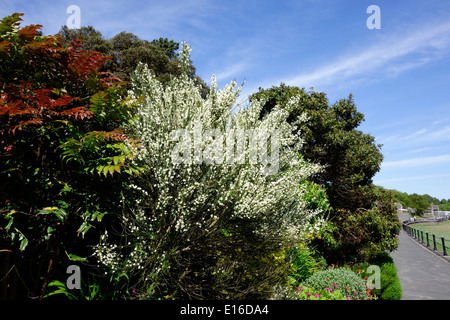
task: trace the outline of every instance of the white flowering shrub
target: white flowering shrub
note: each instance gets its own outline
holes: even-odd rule
[[[246,107],[236,104],[241,88],[233,81],[220,91],[213,76],[209,95],[204,99],[193,80],[186,74],[173,78],[167,86],[160,83],[146,66],[140,64],[132,76],[132,89],[129,93],[130,102],[138,105],[137,115],[129,129],[142,146],[134,161],[146,169],[131,187],[137,193],[131,204],[123,213],[120,237],[104,235],[94,252],[101,264],[114,274],[128,274],[132,280],[132,291],[139,297],[151,298],[172,297],[205,298],[249,298],[269,297],[275,285],[282,280],[287,265],[284,250],[302,241],[305,235],[315,231],[321,222],[319,209],[310,209],[303,199],[306,191],[301,182],[320,170],[318,166],[306,163],[299,154],[302,142],[292,134],[293,127],[286,122],[288,110],[276,108],[263,119],[259,119],[262,102],[255,101]],[[188,63],[190,48],[184,43],[180,57],[185,67]]]

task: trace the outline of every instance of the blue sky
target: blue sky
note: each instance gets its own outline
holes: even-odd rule
[[[245,82],[242,99],[260,87],[266,88],[284,83],[327,93],[330,103],[353,94],[359,111],[365,114],[365,121],[359,129],[376,137],[377,143],[383,144],[382,150],[384,159],[381,170],[374,178],[374,184],[409,193],[428,194],[441,199],[450,197],[450,1],[434,0],[413,1],[409,0],[299,0],[293,1],[257,0],[186,0],[182,1],[104,0],[59,0],[1,0],[0,13],[2,17],[15,12],[25,12],[24,24],[42,24],[45,34],[56,34],[70,15],[66,11],[70,5],[80,6],[82,27],[91,25],[108,38],[122,31],[131,32],[146,40],[164,37],[180,42],[186,40],[192,47],[192,59],[198,74],[208,83],[214,73],[221,87],[233,79],[240,83]],[[371,15],[365,12],[371,4],[380,7],[381,29],[367,29],[366,22]]]

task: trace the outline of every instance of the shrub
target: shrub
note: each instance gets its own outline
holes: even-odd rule
[[[382,290],[381,294],[378,294],[379,298],[383,300],[400,300],[402,296],[402,291],[400,281],[397,274],[397,270],[396,266],[392,263],[386,263],[381,266],[381,290]]]
[[[293,133],[293,127],[285,121],[289,113],[283,109],[275,109],[262,120],[258,118],[262,102],[254,101],[247,107],[234,111],[240,89],[234,81],[219,92],[214,77],[210,93],[204,99],[196,83],[185,73],[172,79],[166,86],[159,82],[145,65],[140,64],[132,76],[132,89],[129,93],[130,102],[138,103],[138,112],[128,131],[143,144],[134,162],[145,169],[131,187],[136,191],[138,201],[129,201],[129,208],[120,216],[123,222],[119,240],[105,234],[95,253],[101,265],[114,275],[125,273],[130,277],[130,285],[137,294],[132,298],[245,299],[256,299],[272,297],[275,287],[287,285],[287,275],[290,265],[285,252],[305,240],[306,235],[317,231],[321,221],[321,209],[309,208],[303,197],[307,191],[298,184],[320,170],[319,166],[305,162],[298,154],[300,145]],[[260,147],[267,142],[265,133],[278,132],[279,146],[274,135],[270,137],[270,152],[277,155],[276,162],[251,161],[249,152],[233,152],[242,144],[247,145],[247,137],[239,138],[240,134],[247,132],[258,141]],[[183,68],[187,70],[190,48],[184,43],[180,55]],[[264,174],[269,165],[278,169],[271,175]],[[231,154],[223,146],[231,146]],[[215,140],[209,133],[215,131]]]
[[[315,290],[326,290],[334,287],[339,290],[344,295],[346,299],[361,300],[366,300],[371,299],[370,293],[367,289],[365,281],[361,279],[358,275],[351,270],[346,268],[332,268],[314,274],[305,281],[304,285]]]
[[[392,258],[388,253],[383,252],[373,257],[369,262],[363,263],[357,266],[361,270],[366,270],[371,263],[380,267],[380,283],[381,287],[378,289],[373,289],[373,293],[378,298],[382,300],[400,300],[402,296],[402,291],[400,281],[398,277],[397,270]],[[370,276],[363,271],[361,274],[363,276]]]
[[[126,187],[131,176],[120,174],[132,169],[132,146],[137,146],[121,129],[130,118],[133,106],[122,101],[120,93],[125,85],[123,81],[98,70],[109,58],[97,52],[82,50],[80,41],[74,40],[67,47],[59,36],[42,36],[39,25],[20,26],[23,14],[15,13],[0,20],[0,221],[0,299],[29,298],[43,297],[47,290],[47,285],[66,269],[66,264],[78,256],[88,257],[92,254],[91,246],[97,242],[98,232],[106,226],[111,226],[120,205],[120,193]]]

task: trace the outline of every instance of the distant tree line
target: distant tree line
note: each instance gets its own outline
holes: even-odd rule
[[[435,205],[439,205],[439,209],[442,211],[450,211],[450,199],[442,199],[440,200],[437,198],[427,194],[422,195],[416,194],[418,193],[409,194],[405,192],[401,192],[396,190],[389,190],[394,194],[396,201],[402,204],[405,209],[409,207],[417,209],[416,213],[420,214],[425,212],[427,208],[429,208],[431,204]]]

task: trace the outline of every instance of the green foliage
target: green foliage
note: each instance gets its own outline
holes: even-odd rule
[[[112,132],[96,131],[88,132],[85,136],[78,140],[73,138],[68,140],[59,147],[62,149],[62,159],[67,163],[74,161],[83,166],[84,171],[90,173],[97,173],[106,177],[109,175],[113,176],[115,172],[120,173],[122,170],[130,175],[139,174],[141,168],[128,165],[134,158],[137,145],[135,141],[128,139],[128,143],[120,142],[111,143],[110,141],[120,141],[120,137],[124,132],[117,130]],[[88,159],[92,153],[102,156],[100,158]]]
[[[397,269],[394,263],[386,263],[381,266],[381,293],[377,293],[376,289],[373,292],[383,300],[400,300],[402,296],[402,290],[399,278],[397,273]]]
[[[336,217],[338,221],[335,225],[339,226],[336,238],[340,240],[339,246],[333,248],[329,248],[329,254],[339,261],[339,257],[345,257],[348,261],[355,260],[365,261],[373,256],[378,254],[386,250],[393,251],[398,247],[398,238],[397,236],[401,229],[401,224],[397,217],[395,204],[394,206],[391,195],[383,190],[375,188],[373,194],[369,195],[374,201],[373,207],[369,209],[360,209],[353,213],[342,209],[338,211]]]
[[[315,273],[320,271],[324,269],[326,265],[325,261],[323,259],[314,257],[313,253],[310,249],[303,245],[299,245],[298,247],[290,251],[290,254],[292,266],[292,270],[290,276],[291,280],[294,284],[298,284],[304,281]]]
[[[329,205],[328,215],[329,221],[328,232],[323,231],[313,242],[313,246],[318,246],[329,262],[341,262],[351,259],[364,259],[364,255],[371,254],[370,250],[375,250],[374,254],[380,250],[390,250],[396,247],[396,235],[400,231],[395,208],[388,205],[393,199],[389,193],[381,191],[372,184],[372,178],[379,169],[383,157],[380,151],[380,146],[375,143],[375,138],[356,129],[364,119],[364,115],[358,111],[351,95],[346,99],[342,99],[331,105],[325,94],[313,91],[308,92],[303,89],[282,84],[280,86],[264,89],[250,96],[250,100],[257,99],[265,99],[266,101],[260,113],[262,119],[277,106],[287,108],[290,113],[287,122],[296,123],[304,113],[308,119],[300,123],[297,133],[303,144],[301,153],[305,160],[323,165],[325,169],[312,177],[312,181],[325,189]],[[292,107],[288,103],[292,97],[298,98],[298,102]]]
[[[348,298],[342,295],[341,290],[338,290],[336,285],[332,285],[328,288],[322,289],[315,289],[302,286],[298,287],[297,292],[295,298],[299,300],[348,300]]]
[[[43,36],[38,25],[20,27],[21,14],[15,13],[0,22],[0,271],[2,298],[66,298],[70,300],[209,298],[219,299],[272,298],[277,289],[303,283],[308,287],[298,290],[297,299],[323,299],[370,298],[361,279],[348,269],[323,270],[327,262],[319,255],[324,252],[328,259],[362,257],[369,258],[381,251],[395,249],[399,227],[390,193],[371,184],[372,175],[378,171],[382,156],[372,136],[356,130],[365,117],[357,110],[351,95],[330,106],[325,94],[283,85],[252,94],[250,108],[231,113],[240,89],[234,82],[219,92],[214,79],[211,89],[197,76],[185,46],[178,57],[179,44],[165,37],[149,42],[124,31],[107,40],[91,26],[73,30],[63,27],[57,36]],[[275,128],[284,133],[280,172],[270,177],[262,177],[257,166],[178,166],[168,163],[172,129],[188,128],[198,119],[212,127],[261,130]],[[382,299],[397,299],[402,294],[394,265],[382,262]],[[66,265],[75,261],[84,264],[81,290],[68,290],[63,282]],[[122,95],[132,85],[123,81],[133,79],[134,85],[128,100]],[[323,223],[323,212],[329,213],[330,221]],[[304,144],[299,157],[297,148],[300,141]]]
[[[376,265],[380,267],[380,289],[373,289],[372,292],[378,299],[383,300],[400,300],[402,296],[402,290],[399,277],[398,278],[397,269],[391,256],[387,252],[382,252],[375,256],[368,262],[362,263],[355,267],[358,268],[362,271],[361,275],[366,277],[369,276],[366,272],[368,265]]]
[[[303,241],[305,236],[319,227],[321,220],[321,207],[325,203],[316,186],[300,183],[320,169],[318,165],[308,164],[299,157],[296,148],[298,144],[280,150],[279,170],[269,175],[263,173],[266,168],[263,162],[252,164],[248,158],[231,164],[212,165],[205,162],[197,163],[172,161],[176,142],[173,138],[174,130],[198,130],[196,124],[201,123],[200,131],[204,136],[210,128],[226,129],[220,132],[229,139],[234,134],[248,130],[260,136],[275,129],[279,132],[281,144],[286,145],[295,138],[292,134],[293,128],[286,121],[287,113],[282,110],[275,110],[262,121],[258,120],[260,102],[255,102],[247,108],[233,112],[240,89],[234,81],[220,91],[213,77],[213,87],[206,98],[189,74],[188,68],[183,68],[186,73],[174,78],[166,85],[162,84],[145,65],[139,65],[132,77],[133,84],[129,99],[140,99],[138,112],[131,127],[134,137],[143,144],[135,160],[145,169],[132,186],[139,198],[122,212],[120,230],[121,238],[111,239],[109,233],[104,236],[94,252],[108,273],[128,273],[137,292],[136,298],[157,299],[264,299],[273,296],[277,287],[287,286],[291,264],[288,258],[288,250]],[[180,59],[185,66],[189,65],[189,46],[183,45]],[[210,139],[198,139],[199,149],[206,150],[212,147]],[[314,199],[310,208],[304,197]],[[245,158],[245,154],[240,153],[235,156]]]
[[[161,38],[151,41],[152,44],[156,45],[162,49],[169,58],[176,58],[177,56],[177,52],[179,48],[179,43],[176,42],[172,40],[169,41],[167,38],[162,38],[161,36]]]
[[[427,194],[421,195],[415,193],[413,194],[409,194],[405,192],[401,192],[396,190],[388,190],[394,194],[395,200],[403,205],[403,208],[408,208],[408,207],[416,209],[416,213],[420,215],[424,213],[431,205],[432,202],[434,206],[435,205],[439,205],[439,209],[443,211],[450,211],[450,199],[447,200],[445,199],[440,200]]]
[[[66,251],[71,258],[77,255],[88,256],[99,228],[106,220],[113,221],[113,213],[120,210],[120,195],[131,175],[120,175],[123,171],[134,175],[140,171],[132,163],[134,149],[138,144],[122,131],[132,114],[133,106],[121,98],[123,84],[121,80],[98,70],[110,58],[94,51],[83,50],[78,40],[65,44],[59,35],[43,37],[36,25],[20,27],[21,15],[17,13],[0,20],[0,131],[2,138],[0,142],[0,226],[1,270],[16,270],[8,275],[1,275],[8,287],[0,292],[10,294],[9,298],[18,297],[43,297],[49,283],[66,261]],[[90,175],[92,169],[103,176]]]
[[[121,275],[116,278],[111,278],[103,276],[91,274],[87,276],[87,280],[82,277],[81,280],[80,289],[68,289],[65,283],[58,280],[53,280],[48,284],[49,292],[43,297],[51,300],[61,295],[70,300],[82,301],[93,300],[116,300],[123,297],[124,287],[126,287],[129,278],[124,274]],[[126,295],[129,295],[128,291]]]
[[[100,31],[96,30],[91,26],[74,29],[70,29],[64,25],[59,32],[63,39],[68,43],[74,39],[83,39],[83,49],[88,50],[94,50],[112,58],[104,63],[101,68],[101,71],[109,72],[127,82],[131,81],[131,74],[137,67],[139,63],[146,64],[152,71],[160,82],[167,84],[170,81],[171,77],[180,75],[182,71],[180,65],[177,52],[179,48],[179,43],[162,37],[151,41],[144,40],[129,32],[121,32],[109,39],[105,39]],[[199,76],[195,75],[195,68],[190,62],[189,69],[190,75],[201,89],[204,97],[208,93],[209,89],[207,85]]]
[[[371,296],[367,289],[366,282],[349,268],[332,268],[330,269],[315,273],[304,282],[304,286],[317,290],[323,290],[335,288],[339,290],[344,297],[348,299],[361,300],[367,300],[371,298]]]
[[[307,202],[309,209],[317,209],[323,212],[326,212],[330,210],[330,206],[327,195],[326,190],[316,183],[309,180],[304,180],[306,181],[301,182],[300,187],[305,189],[305,194],[302,198]]]

